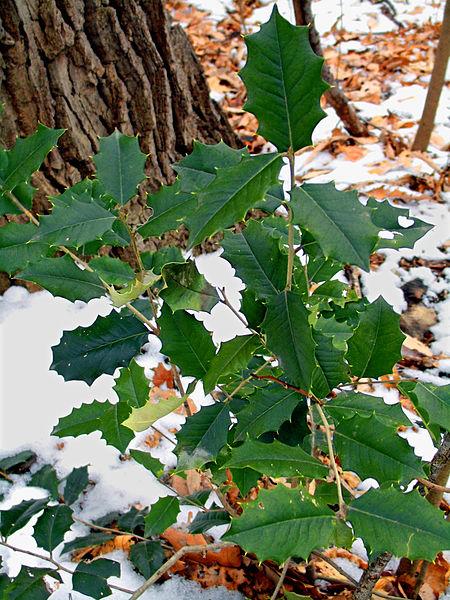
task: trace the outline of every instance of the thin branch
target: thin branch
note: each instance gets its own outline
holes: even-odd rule
[[[11,545],[3,541],[0,541],[0,545],[1,545],[13,551],[28,555],[45,561],[54,565],[56,569],[67,573],[72,575],[76,572],[70,569],[69,569],[49,556],[42,555],[38,553],[32,551],[19,548]],[[133,594],[133,590],[130,590],[126,588],[112,584],[107,585],[112,589],[123,592],[129,594]]]
[[[159,330],[155,327],[151,321],[130,303],[127,303],[125,306],[140,320],[146,325],[148,326],[148,327],[154,335],[158,336],[159,334]]]
[[[177,367],[174,365],[172,365],[172,374],[175,382],[178,389],[183,398],[183,405],[185,410],[188,417],[192,417],[192,412],[189,405],[185,390],[180,377]]]
[[[260,380],[267,380],[272,381],[280,385],[286,389],[290,389],[297,392],[302,395],[306,397],[312,397],[312,394],[300,388],[294,386],[276,377],[270,375],[266,375],[262,376],[257,374],[257,372],[253,372],[250,377]]]
[[[450,488],[436,484],[426,479],[421,478],[417,478],[417,481],[420,483],[424,486],[432,490],[436,490],[438,492],[446,493],[450,493]]]
[[[1,470],[0,471],[0,477],[2,477],[7,480],[7,481],[12,482],[13,480],[5,471]]]
[[[239,320],[245,327],[249,329],[249,326],[246,320],[232,305],[228,299],[225,292],[225,288],[219,288],[222,298],[219,297],[220,302],[227,306]]]
[[[144,583],[144,584],[133,593],[129,600],[136,600],[142,596],[156,581],[174,565],[186,554],[205,552],[223,547],[228,544],[221,542],[211,543],[213,544],[202,545],[186,546],[175,552],[173,556],[169,559],[148,579]]]
[[[317,405],[317,409],[325,429],[326,436],[331,466],[333,470],[335,478],[335,482],[337,487],[338,501],[339,505],[339,509],[337,516],[341,518],[345,518],[346,512],[346,507],[343,496],[342,491],[342,487],[341,480],[338,468],[336,463],[335,458],[332,439],[331,429],[329,423],[323,410],[319,403]]]
[[[80,523],[90,528],[108,533],[111,533],[119,535],[128,535],[133,537],[141,541],[147,542],[152,540],[149,539],[134,533],[113,528],[96,525],[97,524],[82,519],[73,515],[72,514],[72,519],[76,522]]]
[[[290,556],[285,562],[281,573],[275,589],[272,595],[270,600],[276,600],[276,599],[285,579],[290,562],[291,558]]]
[[[380,578],[385,568],[392,556],[391,552],[385,552],[378,555],[374,560],[370,562],[367,568],[363,573],[353,595],[353,600],[370,600],[375,586],[377,582]]]

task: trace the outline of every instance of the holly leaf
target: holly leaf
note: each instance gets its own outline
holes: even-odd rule
[[[36,500],[36,499],[25,500],[9,509],[0,511],[0,533],[6,538],[26,525],[33,516],[45,508],[48,502],[48,498]]]
[[[228,512],[224,510],[215,510],[207,512],[198,512],[188,527],[190,533],[195,534],[203,533],[216,526],[226,525],[230,523],[230,516]]]
[[[73,380],[80,380],[90,384],[102,374],[113,374],[117,367],[128,365],[131,359],[147,341],[149,332],[145,325],[127,310],[123,310],[119,312],[114,311],[105,317],[98,317],[94,323],[87,327],[79,327],[74,330],[65,331],[58,345],[52,347],[53,353],[53,361],[50,368],[63,376],[66,381]]]
[[[377,300],[366,307],[365,311],[361,313],[358,327],[348,342],[348,348],[347,359],[351,366],[352,375],[360,377],[372,377],[377,378],[382,375],[390,374],[396,362],[401,359],[401,347],[405,337],[399,326],[401,316],[394,312],[389,304],[380,296]]]
[[[16,186],[29,180],[32,174],[38,170],[52,148],[55,147],[60,136],[64,133],[65,129],[49,129],[45,125],[39,124],[36,132],[32,135],[25,138],[21,138],[17,139],[14,147],[4,153],[6,160],[2,165],[0,173],[0,186],[3,191],[12,191]]]
[[[268,189],[278,181],[278,177],[282,162],[281,156],[275,153],[244,157],[238,165],[226,168],[218,168],[216,178],[203,190],[198,193],[198,203],[197,208],[194,212],[187,215],[186,222],[190,232],[189,243],[189,248],[201,243],[205,239],[243,219],[248,210],[263,199]]]
[[[312,329],[309,323],[309,313],[302,301],[301,296],[293,292],[284,291],[273,297],[267,306],[267,311],[264,321],[261,326],[267,335],[267,346],[277,357],[285,373],[288,382],[307,391],[311,389],[313,374],[317,367],[315,356],[315,344],[312,333]]]
[[[385,248],[413,248],[417,241],[433,228],[433,225],[425,222],[415,217],[411,216],[409,209],[402,209],[392,206],[387,200],[380,202],[373,198],[369,198],[367,205],[373,209],[372,216],[372,220],[375,225],[383,229],[394,233],[394,237],[390,239],[380,237],[376,249]],[[399,223],[399,216],[413,222],[403,226]]]
[[[78,408],[74,408],[70,414],[59,419],[58,424],[52,429],[52,434],[61,437],[75,437],[96,431],[100,431],[106,443],[115,447],[123,453],[132,439],[134,438],[133,434],[128,428],[123,425],[130,413],[131,409],[125,402],[112,403],[95,401],[90,404],[83,404]]]
[[[246,285],[249,289],[254,291],[256,298],[269,299],[283,290],[286,282],[287,262],[287,255],[281,252],[279,246],[279,237],[261,224],[251,219],[245,229],[238,233],[226,232],[222,244],[224,251],[222,257],[229,261],[235,269],[237,275]]]
[[[240,75],[247,89],[248,99],[244,108],[255,115],[259,122],[258,133],[276,146],[281,153],[291,148],[295,151],[312,144],[311,135],[318,122],[326,116],[320,105],[320,97],[330,87],[321,77],[323,58],[316,55],[311,48],[309,40],[309,28],[293,26],[280,15],[275,4],[269,21],[262,25],[259,32],[245,37],[248,54],[247,62]]]
[[[30,486],[38,487],[47,490],[52,498],[56,500],[59,498],[58,488],[59,482],[55,469],[50,465],[44,465],[43,467],[33,474],[29,483]]]
[[[43,242],[52,246],[64,245],[77,248],[88,242],[100,238],[106,231],[110,230],[116,218],[114,214],[104,208],[93,199],[84,201],[74,196],[70,204],[56,203],[50,215],[41,217],[39,226],[32,240],[39,242]]]
[[[135,432],[145,431],[147,429],[154,423],[161,418],[172,412],[182,405],[184,401],[183,397],[174,396],[167,398],[163,398],[157,403],[152,399],[147,401],[145,405],[139,408],[132,408],[130,416],[125,420],[123,421],[123,425]]]
[[[291,206],[293,213],[293,222],[309,232],[320,246],[325,257],[334,259],[342,264],[347,263],[359,266],[366,271],[370,271],[369,258],[378,241],[378,233],[380,229],[374,225],[371,219],[372,209],[359,203],[357,191],[337,191],[332,183],[325,184],[304,184],[301,188],[295,187],[291,194]]]
[[[315,395],[321,398],[325,397],[334,387],[349,380],[349,366],[345,359],[346,349],[336,348],[332,338],[323,334],[319,329],[313,329],[313,337],[316,344],[315,355],[318,364],[318,368],[314,371],[312,388]]]
[[[163,267],[170,263],[185,263],[186,261],[180,249],[175,247],[164,247],[155,252],[145,252],[141,253],[141,257],[145,270],[151,270],[156,274],[161,274]]]
[[[230,457],[221,468],[241,469],[247,467],[271,477],[301,477],[324,478],[328,475],[329,469],[319,461],[299,447],[288,446],[276,440],[269,444],[254,440],[248,439],[240,446],[232,449]]]
[[[107,578],[112,576],[116,577],[120,577],[120,565],[118,562],[102,558],[98,558],[89,563],[83,562],[79,562],[72,576],[72,585],[74,590],[95,599],[99,600],[112,594],[112,590],[107,584]]]
[[[97,274],[102,280],[111,285],[125,286],[135,279],[135,273],[129,264],[117,258],[113,258],[108,256],[102,256],[100,257],[96,257],[89,261],[89,265]]]
[[[211,183],[216,176],[217,166],[228,167],[239,163],[246,152],[244,149],[238,150],[232,149],[222,141],[217,144],[206,145],[194,140],[192,153],[183,159],[172,168],[179,174],[174,184],[167,186],[163,186],[154,194],[148,196],[148,205],[152,207],[153,213],[148,222],[139,229],[139,233],[144,237],[159,236],[167,231],[177,229],[185,221],[187,216],[197,207],[197,198],[192,192],[197,192]]]
[[[257,335],[252,334],[244,336],[238,336],[229,341],[222,343],[219,350],[216,355],[212,358],[208,371],[203,378],[204,392],[208,393],[215,387],[216,383],[225,377],[230,374],[246,368],[256,349],[262,345]]]
[[[249,493],[252,488],[256,486],[261,476],[261,474],[257,472],[252,469],[248,468],[236,469],[234,468],[231,470],[233,482],[238,488],[243,498]]]
[[[65,504],[67,505],[71,505],[76,502],[80,495],[88,485],[89,481],[88,469],[87,465],[82,467],[74,468],[67,477],[65,484],[63,495]]]
[[[108,533],[102,533],[96,532],[80,537],[76,538],[65,544],[61,552],[62,555],[73,551],[82,548],[89,548],[93,546],[98,546],[103,544],[113,539],[116,535]]]
[[[158,542],[140,542],[131,546],[129,558],[134,567],[147,579],[151,577],[162,565],[165,559],[164,553],[160,543]]]
[[[189,261],[183,264],[176,264],[172,263],[165,266],[162,270],[162,274],[166,287],[161,291],[159,295],[170,307],[173,312],[184,309],[188,310],[203,311],[209,312],[216,305],[219,300],[218,295],[214,287],[207,282],[203,275],[199,273],[194,261]]]
[[[180,510],[179,500],[174,496],[168,496],[158,500],[151,508],[150,513],[145,518],[145,529],[144,533],[145,537],[148,537],[161,534],[169,527],[175,523]]]
[[[386,482],[399,482],[405,484],[418,477],[426,477],[422,463],[406,440],[399,437],[395,429],[381,421],[372,415],[368,418],[358,415],[339,421],[334,432],[334,443],[344,469],[355,471],[363,479],[372,477],[381,483]]]
[[[292,390],[287,390],[276,384],[271,384],[265,388],[256,391],[253,395],[249,397],[249,402],[237,415],[238,422],[235,429],[235,441],[243,441],[247,435],[253,438],[257,438],[263,433],[269,431],[277,431],[282,424],[290,418],[296,406],[302,401],[302,397],[296,392]]]
[[[11,579],[4,576],[0,575],[0,589],[2,600],[46,600],[53,592],[49,590],[46,584],[45,577],[50,577],[61,582],[61,577],[57,571],[49,568],[35,568],[22,566],[18,575]],[[2,576],[6,578],[3,581],[1,580]]]
[[[400,403],[389,405],[384,402],[382,398],[354,392],[343,392],[324,406],[327,413],[337,422],[343,419],[351,418],[356,415],[367,418],[374,415],[386,425],[394,429],[400,426],[411,426],[411,422],[403,411]]]
[[[145,369],[132,360],[128,367],[122,367],[118,378],[113,388],[118,396],[119,400],[126,403],[133,408],[139,408],[144,406],[147,402],[149,398],[149,387],[150,383],[145,374]]]
[[[34,527],[34,537],[38,546],[43,549],[51,553],[63,540],[65,535],[71,527],[73,522],[72,515],[72,509],[62,503],[54,506],[46,508]]]
[[[158,322],[160,329],[160,338],[162,342],[161,352],[170,358],[171,362],[179,366],[184,375],[201,379],[208,370],[211,361],[215,353],[215,348],[210,334],[195,317],[183,311],[172,312],[168,306],[163,305]]]
[[[24,268],[30,263],[38,262],[43,258],[51,254],[53,251],[47,243],[31,241],[37,229],[33,223],[20,224],[12,222],[4,224],[0,229],[0,271],[4,271],[11,275],[19,270]]]
[[[422,419],[425,425],[433,430],[434,426],[438,426],[450,431],[450,385],[442,386],[437,386],[430,383],[416,382],[403,382],[398,385],[398,389],[404,394],[410,398]],[[438,431],[432,432],[434,437],[439,437]]]
[[[21,467],[26,467],[33,463],[36,459],[36,455],[30,450],[25,450],[11,456],[7,456],[1,459],[0,460],[0,471],[7,473],[11,471],[14,472],[22,472]]]
[[[160,478],[164,471],[164,465],[158,459],[151,456],[149,452],[131,449],[130,454],[134,460],[140,464],[146,469],[152,473],[155,477]]]
[[[292,556],[307,558],[312,550],[321,547],[328,547],[332,542],[337,526],[337,520],[334,514],[326,504],[320,502],[301,488],[289,489],[282,485],[278,485],[275,489],[269,490],[261,489],[256,500],[244,504],[242,516],[232,519],[231,527],[222,539],[236,543],[246,551],[254,553],[261,562],[269,559],[281,563]]]
[[[356,537],[361,537],[373,556],[386,551],[412,560],[423,559],[432,562],[438,553],[448,546],[448,541],[450,537],[450,523],[443,518],[442,513],[432,505],[416,491],[405,493],[393,487],[385,489],[371,489],[350,504],[348,511],[348,518],[354,529]]]
[[[220,451],[226,445],[229,430],[231,423],[229,407],[221,402],[208,406],[203,407],[197,413],[187,418],[177,435],[177,445],[174,451],[178,458],[177,470],[196,469],[215,459]]]
[[[146,155],[140,151],[139,144],[137,137],[127,136],[116,130],[110,135],[99,139],[100,152],[93,157],[97,170],[96,176],[103,186],[107,193],[111,195],[119,204],[124,205],[137,193],[137,186],[146,178],[145,171]]]
[[[99,277],[94,273],[79,268],[69,256],[66,255],[58,258],[43,258],[38,262],[34,262],[22,271],[16,274],[15,278],[33,282],[47,290],[55,296],[59,296],[67,299],[73,302],[80,300],[86,302],[94,298],[98,298],[105,295],[105,290]]]

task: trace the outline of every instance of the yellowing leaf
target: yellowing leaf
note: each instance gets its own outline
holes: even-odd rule
[[[135,409],[133,408],[130,415],[122,424],[136,432],[144,431],[159,419],[165,416],[173,411],[183,404],[184,398],[173,395],[168,398],[163,398],[159,397],[157,402],[154,401],[158,398],[151,398],[143,407]]]

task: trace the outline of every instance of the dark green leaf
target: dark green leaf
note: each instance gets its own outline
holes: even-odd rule
[[[286,375],[288,382],[307,391],[311,389],[313,374],[317,367],[317,363],[315,359],[315,344],[312,334],[312,328],[309,322],[309,313],[303,303],[300,295],[292,292],[281,292],[269,302],[265,319],[262,326],[267,335],[267,346],[277,357]]]
[[[77,300],[81,300],[87,302],[92,299],[105,295],[105,290],[98,276],[94,273],[79,268],[68,255],[57,258],[43,258],[39,262],[35,262],[16,275],[16,278],[33,282],[46,289],[55,296],[60,296],[73,302]]]
[[[136,195],[136,188],[145,178],[145,171],[146,155],[140,151],[139,144],[137,137],[127,136],[116,130],[107,137],[100,138],[99,144],[100,148],[99,152],[94,158],[94,162],[97,168],[97,177],[102,184],[107,193],[111,195],[120,205],[125,205],[132,196]]]
[[[160,294],[163,299],[170,307],[173,312],[184,309],[209,312],[215,306],[219,300],[218,295],[214,287],[207,282],[203,275],[199,273],[194,261],[189,261],[183,264],[171,264],[167,265],[163,268],[162,273],[166,286]]]
[[[134,436],[130,429],[121,424],[128,418],[131,411],[130,407],[124,402],[112,403],[95,401],[90,404],[83,404],[78,408],[74,408],[70,414],[65,417],[60,418],[57,425],[53,429],[52,434],[60,437],[77,436],[91,433],[95,431],[100,431],[104,440],[109,444],[117,448],[120,452],[124,452]]]
[[[407,483],[417,477],[425,477],[422,462],[414,453],[408,442],[397,435],[395,428],[387,425],[373,416],[367,418],[357,415],[349,419],[344,419],[339,422],[334,433],[334,443],[344,469],[355,471],[363,479],[371,476],[381,482],[394,482]]]
[[[276,384],[273,384],[264,389],[257,390],[256,393],[249,397],[249,402],[247,406],[237,414],[238,422],[235,431],[235,441],[241,441],[248,435],[253,438],[259,437],[263,433],[269,431],[277,431],[283,422],[289,419],[293,411],[302,398],[297,392],[291,390],[287,390]]]
[[[61,553],[61,554],[65,554],[81,548],[88,548],[92,546],[96,546],[101,545],[108,541],[114,539],[115,535],[111,534],[95,532],[88,535],[76,538],[65,544]]]
[[[161,534],[169,527],[175,523],[180,510],[179,500],[174,496],[168,496],[158,500],[155,504],[151,506],[150,513],[145,518],[145,537]]]
[[[165,559],[164,553],[160,543],[158,542],[142,542],[132,545],[129,556],[130,560],[133,565],[139,572],[142,575],[147,579],[153,575],[163,563]]]
[[[56,203],[50,215],[41,217],[40,224],[32,240],[39,242],[44,242],[53,246],[63,245],[77,248],[88,242],[100,238],[106,231],[110,230],[117,216],[100,206],[93,198],[87,201],[74,196],[70,204]]]
[[[256,334],[243,336],[238,336],[229,341],[222,343],[218,352],[211,361],[208,371],[203,378],[204,389],[205,393],[209,393],[215,387],[216,383],[229,374],[246,368],[256,349],[262,344]]]
[[[194,246],[218,232],[232,226],[244,217],[247,211],[264,198],[269,187],[276,183],[282,163],[282,158],[277,154],[273,153],[246,157],[236,166],[218,169],[216,177],[213,182],[198,194],[198,208],[192,213],[188,214],[186,221],[190,232],[189,247]]]
[[[411,399],[422,419],[427,427],[439,426],[450,431],[450,385],[442,386],[437,386],[433,384],[420,382],[402,382],[398,387],[400,391]]]
[[[120,374],[113,388],[117,394],[120,401],[126,403],[133,408],[138,408],[144,406],[147,402],[149,398],[149,389],[150,383],[145,374],[145,369],[141,366],[137,364],[135,360],[132,360],[128,367],[122,367]]]
[[[228,432],[231,422],[229,408],[226,404],[216,403],[213,405],[202,407],[200,411],[187,418],[185,423],[177,434],[177,444],[175,451],[178,457],[178,470],[194,469],[202,466],[206,463],[215,459],[219,452],[227,442]]]
[[[400,316],[394,312],[389,304],[380,296],[375,302],[371,303],[361,315],[358,327],[348,342],[348,351],[347,358],[351,366],[352,375],[360,377],[372,377],[376,378],[391,373],[395,364],[401,357],[401,347],[405,337],[399,328]]]
[[[155,252],[147,252],[141,253],[141,259],[146,270],[150,270],[157,274],[161,274],[163,267],[170,263],[185,263],[186,261],[180,249],[175,247],[164,247]]]
[[[132,532],[134,533],[136,529],[143,529],[144,525],[144,518],[148,513],[148,509],[140,510],[133,506],[128,512],[120,516],[117,520],[117,524],[118,528],[127,532]]]
[[[126,310],[119,312],[113,311],[106,317],[99,317],[91,326],[78,328],[64,333],[59,344],[52,347],[53,353],[53,360],[51,368],[63,376],[66,381],[73,380],[82,380],[89,384],[102,374],[113,374],[117,367],[126,366],[146,342],[148,337],[148,330],[144,324]]]
[[[34,499],[26,500],[6,510],[0,511],[0,532],[5,538],[24,527],[32,517],[43,509],[48,504],[48,498],[38,500]]]
[[[123,286],[134,280],[135,274],[129,264],[117,258],[113,258],[108,256],[102,256],[92,259],[89,263],[90,267],[94,269],[97,274],[102,280],[111,285],[116,285]]]
[[[319,478],[327,476],[329,469],[319,461],[299,447],[290,446],[283,444],[276,440],[269,444],[263,443],[259,441],[248,439],[240,446],[232,449],[230,457],[222,468],[243,468],[248,467],[272,477],[304,477]]]
[[[19,184],[28,181],[33,173],[39,169],[46,156],[56,144],[59,137],[66,131],[62,129],[51,129],[39,123],[37,130],[33,135],[23,138],[17,139],[15,146],[10,150],[5,153],[7,160],[6,164],[2,165],[1,174],[0,185],[3,190],[11,191]]]
[[[199,511],[189,526],[190,533],[194,534],[203,533],[216,526],[225,525],[230,522],[230,516],[228,512],[224,510],[214,510],[216,511],[203,512]]]
[[[66,480],[63,495],[65,504],[70,505],[76,501],[87,486],[89,482],[88,467],[83,465],[82,467],[74,468],[68,476]]]
[[[281,563],[292,556],[307,558],[313,549],[329,546],[335,534],[337,523],[334,513],[326,505],[321,503],[301,489],[289,489],[282,485],[278,485],[274,490],[261,490],[256,500],[245,504],[241,517],[233,518],[230,530],[222,538],[239,544],[245,551],[255,553],[259,560],[263,561],[269,559]]]
[[[11,579],[5,577],[3,584],[0,578],[0,592],[2,600],[46,600],[52,593],[47,587],[45,580],[46,575],[61,582],[61,578],[57,571],[49,568],[35,568],[23,566],[17,576]]]
[[[293,222],[305,229],[313,236],[320,246],[325,257],[334,259],[342,264],[347,263],[359,266],[369,272],[369,258],[378,241],[378,229],[371,220],[371,209],[361,204],[356,191],[337,191],[332,183],[326,184],[305,184],[300,188],[296,187],[292,192],[291,206],[293,211]]]
[[[291,148],[295,151],[312,144],[311,135],[318,122],[326,116],[320,105],[320,97],[329,86],[321,78],[323,59],[314,53],[309,42],[309,27],[295,27],[280,15],[275,4],[270,20],[261,27],[259,32],[245,38],[248,51],[247,63],[240,73],[247,89],[248,97],[245,109],[257,117],[259,124],[258,132],[266,139],[274,144],[281,153]]]
[[[119,577],[121,569],[118,562],[102,558],[98,558],[89,563],[80,562],[76,568],[72,578],[73,589],[92,598],[99,600],[113,593],[111,589],[107,584],[107,578],[112,576]]]
[[[287,255],[280,251],[278,237],[260,223],[251,220],[243,231],[236,233],[226,232],[222,245],[224,249],[223,258],[229,261],[236,270],[237,276],[245,282],[247,288],[255,292],[256,298],[268,299],[278,294],[284,287],[286,282],[287,262]]]
[[[58,505],[46,508],[34,527],[34,537],[39,547],[51,553],[63,540],[65,535],[70,528],[73,522],[72,515],[72,510],[67,506],[59,503]]]
[[[324,397],[336,386],[349,380],[349,367],[345,359],[345,350],[336,348],[331,338],[314,329],[313,332],[313,337],[316,344],[315,354],[318,366],[313,376],[313,385],[312,389],[315,395],[320,398]]]
[[[157,319],[160,327],[160,338],[162,342],[161,352],[168,356],[173,363],[179,366],[183,374],[192,376],[200,379],[204,376],[215,353],[215,348],[210,334],[195,317],[183,311],[172,312],[167,306],[163,305],[161,316]]]
[[[403,411],[400,403],[389,405],[384,402],[382,398],[354,392],[343,392],[331,401],[326,403],[325,408],[326,412],[331,415],[333,419],[337,421],[350,418],[356,415],[363,417],[369,417],[373,414],[386,425],[394,429],[402,425],[407,426],[411,426],[411,422]]]
[[[416,490],[406,494],[397,489],[391,487],[387,489],[372,489],[357,499],[349,506],[348,519],[353,525],[356,536],[362,537],[367,547],[374,555],[387,551],[397,556],[405,557],[411,560],[420,559],[431,561],[435,559],[437,553],[448,547],[448,542],[450,538],[450,523],[445,520],[441,512],[429,503]]]
[[[246,496],[252,488],[256,486],[261,476],[261,474],[249,468],[237,469],[233,468],[231,470],[233,482],[238,488],[240,492],[242,497]]]
[[[41,469],[34,473],[29,483],[30,486],[39,487],[47,490],[50,494],[53,499],[58,499],[59,495],[58,490],[59,481],[55,470],[51,465],[44,465]]]
[[[8,456],[0,460],[0,471],[6,472],[6,473],[12,470],[16,471],[19,467],[19,466],[29,462],[36,459],[36,455],[30,450],[25,450],[11,456]]]
[[[6,272],[11,275],[19,270],[24,268],[30,263],[36,262],[49,255],[52,251],[48,244],[31,241],[34,236],[37,229],[35,225],[31,223],[20,224],[12,222],[4,224],[0,229],[0,270]]]
[[[158,459],[151,456],[149,452],[146,452],[138,450],[130,450],[130,453],[133,458],[146,469],[152,473],[155,477],[159,477],[163,474],[164,470],[164,466]]]

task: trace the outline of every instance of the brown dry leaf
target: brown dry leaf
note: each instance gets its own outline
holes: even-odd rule
[[[122,534],[124,535],[118,535],[114,538],[100,545],[82,548],[73,553],[72,558],[72,562],[79,562],[88,556],[90,558],[94,558],[114,551],[115,550],[121,550],[127,553],[130,551],[131,546],[135,543],[133,535]]]
[[[154,431],[154,432],[147,434],[144,440],[144,443],[147,447],[152,448],[156,448],[159,444],[162,438],[162,434],[157,431]]]
[[[408,348],[406,349],[411,350],[428,357],[433,357],[433,354],[430,348],[422,342],[416,338],[409,336],[411,335],[406,335],[406,338],[403,343],[403,347]]]
[[[362,569],[366,569],[368,565],[366,561],[365,561],[360,557],[352,553],[345,549],[341,548],[330,548],[323,553],[330,559],[337,558],[344,558],[354,563],[358,568]]]
[[[197,564],[190,572],[191,578],[205,588],[220,586],[223,586],[229,590],[238,590],[239,586],[249,582],[243,569],[233,568],[215,565],[213,566],[208,566]]]
[[[191,553],[184,555],[183,560],[194,560],[203,564],[210,565],[216,563],[222,566],[233,567],[240,567],[242,562],[241,551],[239,547],[235,546],[221,548],[219,551],[207,551],[205,554],[201,553]],[[177,550],[185,546],[198,545],[207,545],[205,537],[200,534],[191,534],[182,530],[173,528],[169,528],[163,533],[161,537],[166,540]]]
[[[434,562],[429,564],[426,573],[424,581],[420,590],[420,595],[423,600],[436,600],[448,587],[450,579],[450,565],[440,553]],[[399,583],[412,590],[415,588],[417,574],[420,572],[422,562],[418,562],[416,571],[413,573],[410,568],[411,563],[403,559],[402,572],[399,577]]]
[[[358,145],[354,145],[338,144],[338,154],[344,154],[346,159],[355,162],[359,160],[367,154],[367,149],[362,146]]]
[[[160,387],[165,383],[168,389],[174,389],[174,380],[172,370],[167,368],[163,363],[159,363],[155,369],[152,380],[155,386]]]

